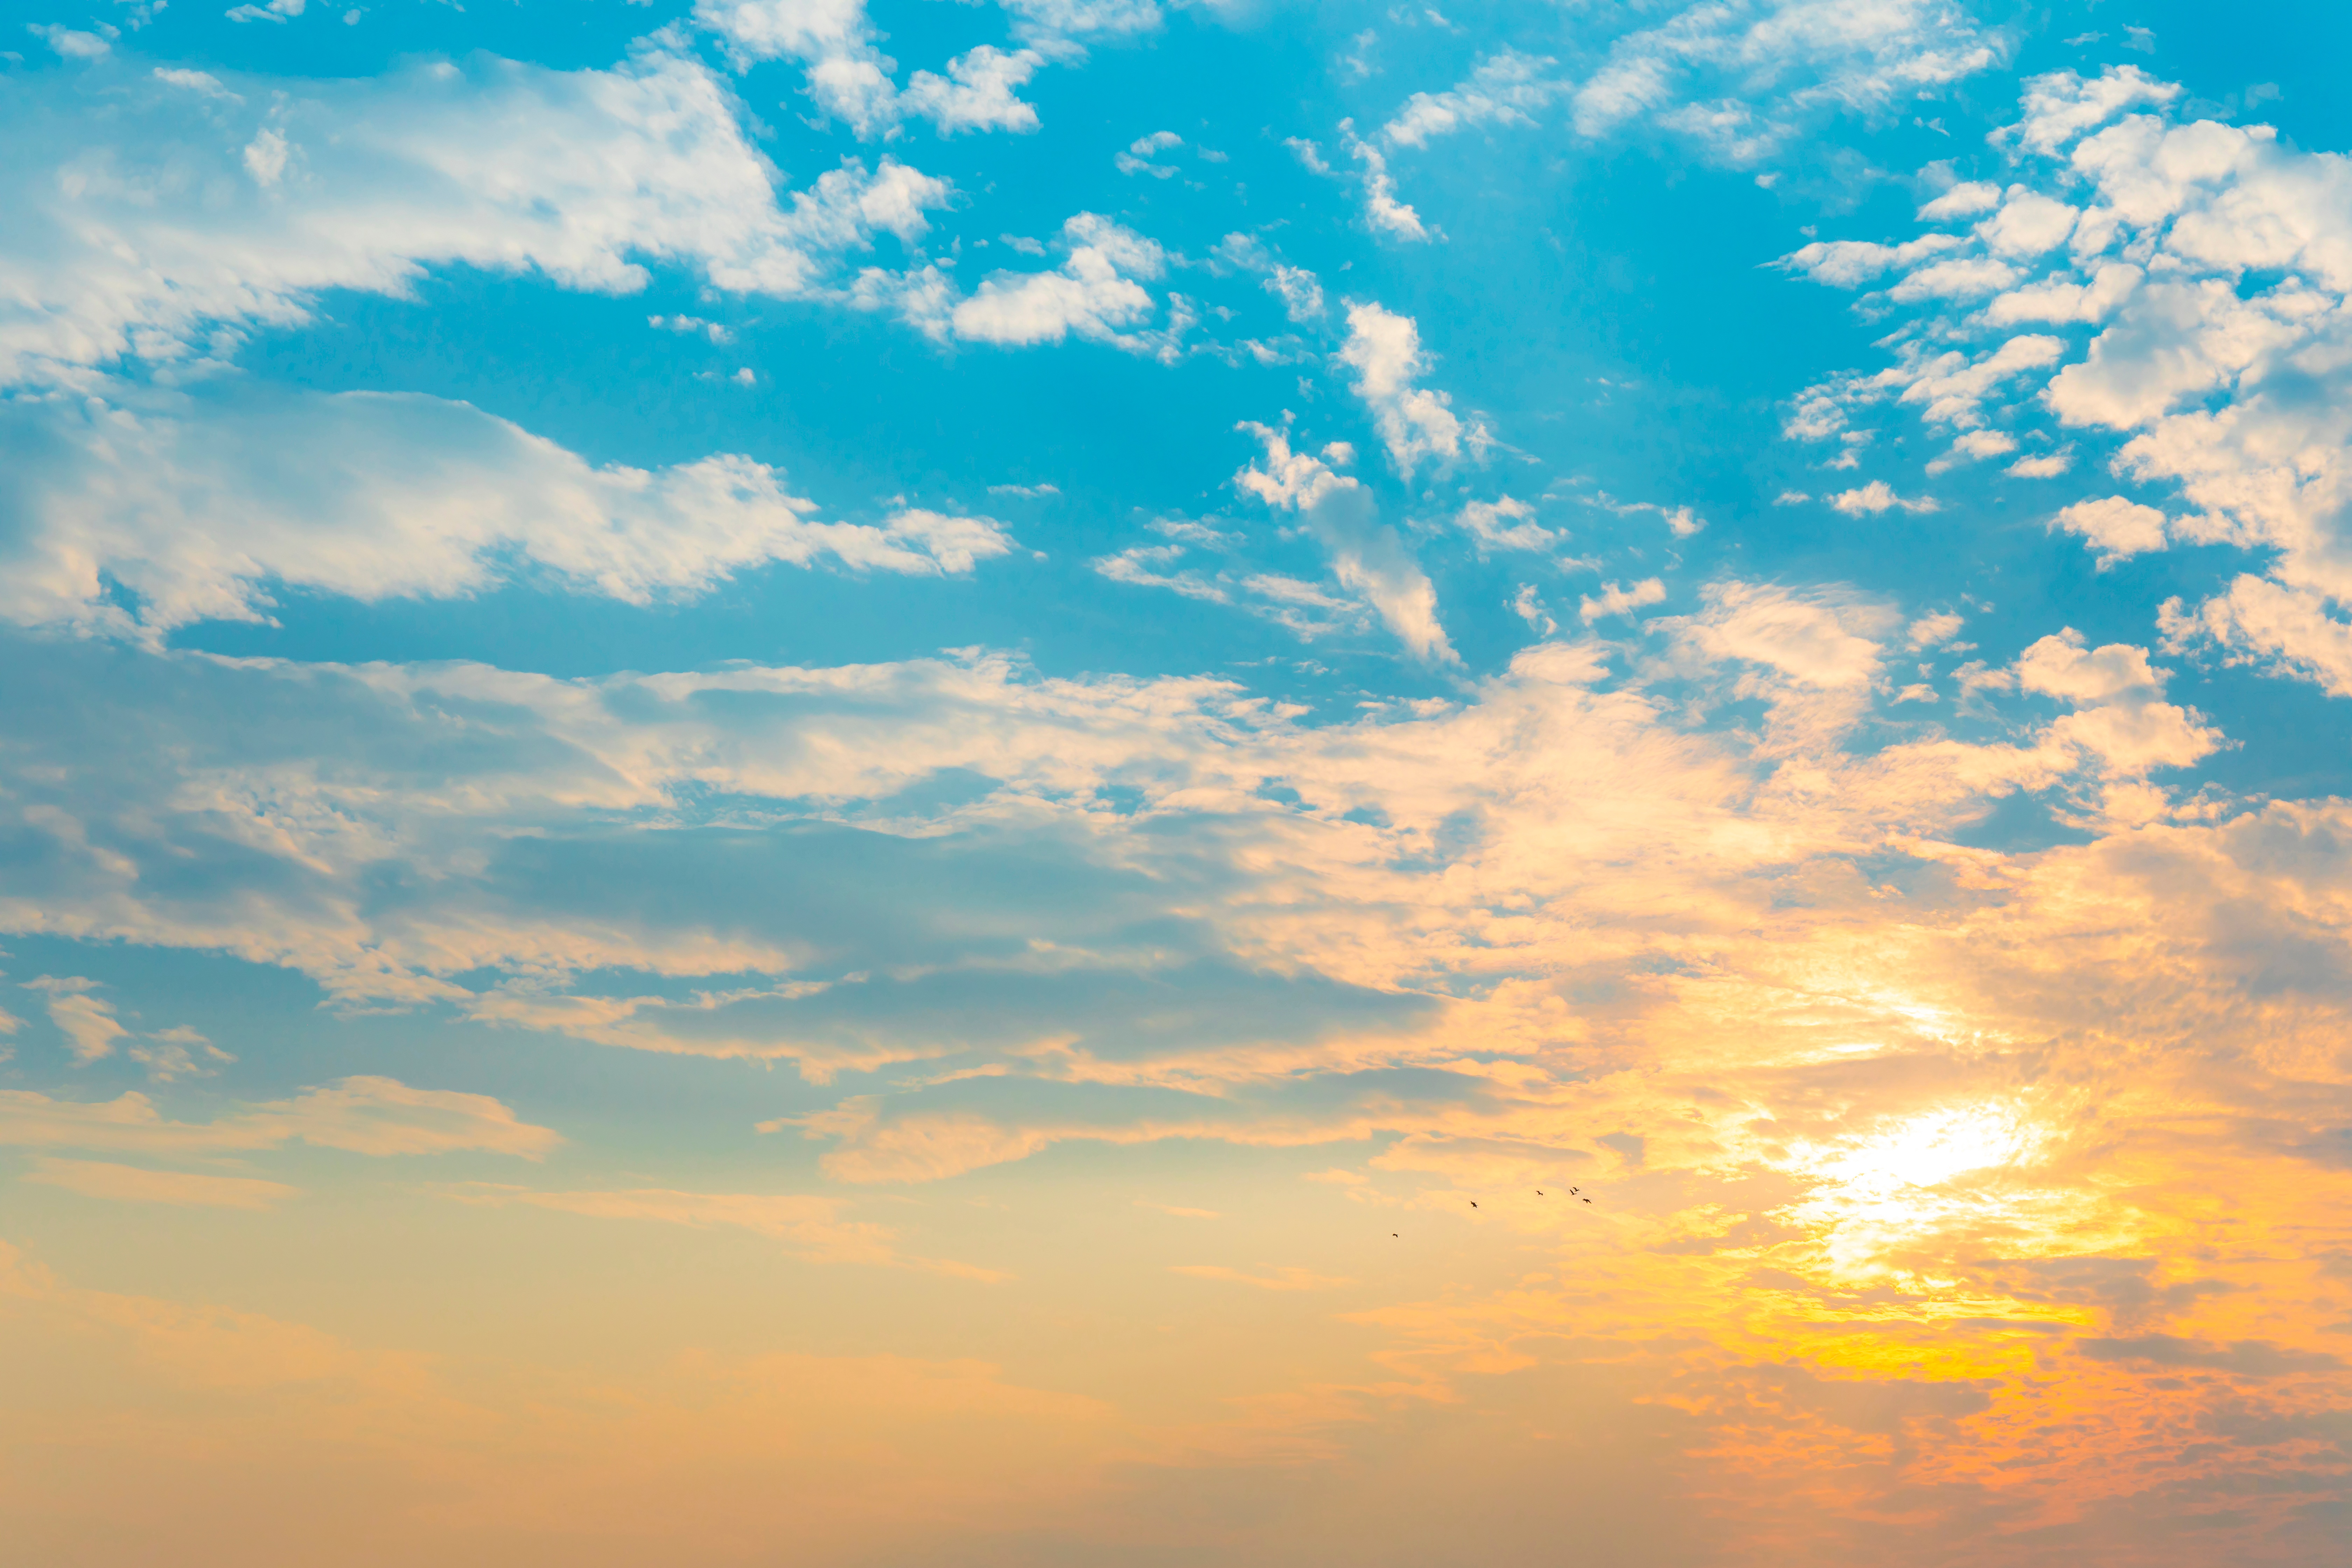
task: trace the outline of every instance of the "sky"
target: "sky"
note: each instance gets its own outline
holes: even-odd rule
[[[1570,0],[1503,6],[1152,0],[16,0],[0,38],[0,1557],[31,1565],[1159,1568],[2080,1568],[2352,1562],[2352,117],[2341,6],[1928,0]]]

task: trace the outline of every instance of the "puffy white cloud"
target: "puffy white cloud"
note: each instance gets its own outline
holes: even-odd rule
[[[2200,722],[2201,714],[2159,700],[2168,674],[2154,668],[2145,648],[2122,644],[2089,648],[2084,638],[2071,629],[2037,640],[2019,658],[2015,671],[2021,689],[2058,697],[2077,708],[2050,727],[2052,740],[2092,752],[2111,772],[2132,776],[2156,767],[2186,766],[2214,751],[2221,735]]]
[[[1965,618],[1954,612],[1937,612],[1918,617],[1910,624],[1906,632],[1907,643],[1915,649],[1943,646],[1955,638],[1965,625]]]
[[[1018,98],[1014,90],[1025,84],[1046,61],[1034,48],[1005,51],[983,45],[949,61],[945,78],[929,71],[917,71],[898,100],[903,110],[931,120],[942,135],[963,132],[998,130],[1030,132],[1039,126],[1034,107]]]
[[[1060,342],[1071,334],[1139,352],[1163,352],[1161,345],[1142,335],[1119,331],[1146,321],[1157,308],[1150,295],[1136,279],[1155,279],[1166,269],[1164,253],[1157,244],[1097,214],[1081,213],[1066,221],[1059,241],[1068,253],[1060,268],[1045,273],[998,273],[982,281],[976,293],[954,305],[949,318],[958,339],[1012,346]]]
[[[1506,495],[1492,502],[1473,500],[1465,503],[1456,515],[1456,523],[1477,541],[1482,554],[1489,548],[1515,550],[1545,550],[1559,542],[1563,536],[1535,522],[1535,509],[1528,503]]]
[[[2098,551],[2101,568],[2135,554],[2164,549],[2166,542],[2166,517],[2159,510],[2114,496],[2074,503],[2061,510],[2053,521],[2053,526],[2081,537]]]
[[[1992,182],[1976,181],[1956,183],[1918,208],[1916,216],[1923,221],[1942,222],[1972,216],[1999,206],[2002,197],[2001,186]]]
[[[1507,48],[1478,63],[1467,79],[1444,93],[1415,92],[1381,130],[1382,138],[1391,146],[1424,146],[1433,136],[1445,135],[1463,128],[1489,123],[1533,123],[1533,114],[1570,89],[1568,83],[1544,76],[1552,59],[1525,56]]]
[[[750,144],[725,82],[694,62],[654,51],[614,70],[555,71],[494,59],[419,66],[381,79],[248,83],[243,94],[191,91],[184,80],[106,74],[52,78],[7,100],[12,156],[0,178],[0,201],[12,214],[11,242],[0,258],[0,289],[16,303],[0,321],[0,381],[42,380],[132,353],[161,361],[208,351],[214,329],[299,321],[325,289],[404,294],[427,267],[452,264],[540,272],[569,287],[625,293],[646,283],[646,260],[689,267],[722,291],[797,298],[822,289],[835,255],[866,247],[875,228],[919,234],[921,208],[946,201],[948,186],[901,165],[838,168],[782,205],[772,165]]]
[[[1873,480],[1863,486],[1840,492],[1826,499],[1834,509],[1850,516],[1875,515],[1897,509],[1916,512],[1937,510],[1937,503],[1930,497],[1907,499],[1901,496],[1884,481]]]
[[[943,136],[968,131],[1034,131],[1038,124],[1034,107],[1014,94],[1046,60],[1033,47],[1009,51],[981,46],[948,61],[944,74],[917,70],[903,91],[895,85],[896,62],[881,52],[862,0],[698,0],[692,16],[697,26],[719,37],[740,69],[760,60],[791,59],[805,67],[805,92],[824,113],[845,120],[862,139],[888,134],[907,117],[929,119]]]
[[[633,603],[697,595],[737,571],[772,562],[913,574],[961,574],[1012,544],[992,521],[908,511],[879,525],[814,521],[815,503],[789,493],[776,469],[735,454],[655,470],[591,466],[575,454],[467,405],[415,395],[362,393],[196,397],[122,389],[117,406],[91,399],[20,399],[0,413],[0,435],[14,456],[6,521],[0,524],[0,616],[22,625],[69,626],[151,635],[204,618],[261,619],[278,584],[364,599],[465,595],[488,586],[519,563],[575,588]]]
[[[1859,284],[1913,258],[1912,268],[1883,299],[1926,308],[1922,320],[1896,331],[1895,365],[1832,379],[1800,397],[1788,429],[1806,440],[1842,435],[1851,410],[1891,396],[1920,407],[1931,422],[1978,431],[1990,399],[2021,389],[2003,423],[2021,432],[2036,416],[2124,436],[2113,471],[2146,485],[2176,486],[2182,503],[2167,523],[2158,510],[2092,495],[2064,510],[2057,525],[2086,538],[2106,564],[2176,539],[2266,550],[2274,592],[2243,577],[2202,609],[2168,612],[2168,637],[2210,638],[2228,656],[2333,683],[2342,606],[2352,602],[2352,547],[2340,522],[2352,500],[2352,158],[2284,147],[2272,127],[2171,120],[2181,89],[2126,67],[2089,80],[2064,71],[2027,82],[2021,119],[1997,139],[2017,153],[2017,174],[1962,250],[1948,234],[1843,251],[1811,247],[1787,261],[1826,279]],[[2053,479],[2072,468],[2072,445],[2044,427],[2053,450],[2018,459],[2008,470],[2018,478]],[[2017,335],[1989,348],[1923,348],[1924,342],[1979,343],[2025,321],[2088,331]],[[2016,278],[1971,308],[2004,268]]]
[[[2015,260],[2031,260],[2065,243],[2080,214],[2076,207],[2021,186],[2013,186],[2006,193],[2000,211],[1976,226],[1976,232],[1993,254]]]
[[[2089,82],[2069,70],[2032,78],[2026,85],[2021,103],[2023,118],[2002,133],[2003,139],[2015,141],[2032,151],[2050,155],[2085,131],[2105,122],[2126,109],[2142,105],[2160,107],[2172,101],[2181,92],[2178,85],[2154,80],[2134,66],[2110,69]]]
[[[1929,235],[1895,246],[1854,240],[1814,241],[1780,259],[1776,266],[1803,273],[1826,285],[1852,288],[1872,280],[1889,270],[1906,268],[1962,245],[1963,240],[1949,235]]]
[[[1374,302],[1352,303],[1346,308],[1349,333],[1338,357],[1355,372],[1355,391],[1370,409],[1395,468],[1409,479],[1423,461],[1434,458],[1444,467],[1467,457],[1480,459],[1492,438],[1484,424],[1475,420],[1466,425],[1452,412],[1449,395],[1415,384],[1428,368],[1414,319],[1391,311]]]

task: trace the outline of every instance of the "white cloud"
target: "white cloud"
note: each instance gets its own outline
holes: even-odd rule
[[[2161,510],[2114,496],[2074,503],[2061,510],[2053,521],[2053,526],[2083,538],[2098,552],[2101,569],[2137,553],[2163,550],[2166,542],[2166,518]]]
[[[1999,133],[2000,140],[2017,142],[2030,151],[2050,155],[2084,132],[2107,121],[2125,110],[2138,106],[2161,107],[2172,101],[2181,90],[2177,85],[2156,81],[2133,66],[2113,68],[2088,83],[2070,70],[2036,77],[2026,83],[2021,121]]]
[[[1161,131],[1138,139],[1114,159],[1115,166],[1124,174],[1146,174],[1162,180],[1172,176],[1178,172],[1174,166],[1153,163],[1150,160],[1160,152],[1181,145],[1183,139],[1175,132]]]
[[[1444,237],[1424,224],[1413,207],[1396,199],[1396,186],[1381,151],[1356,136],[1350,121],[1341,121],[1342,139],[1349,151],[1363,166],[1362,183],[1365,195],[1365,220],[1372,229],[1403,239],[1425,242]],[[1302,158],[1312,153],[1311,144],[1305,144]],[[1319,165],[1319,158],[1309,163],[1310,168]]]
[[[1600,597],[1583,596],[1580,598],[1580,616],[1588,626],[1606,616],[1631,616],[1636,609],[1664,602],[1666,595],[1662,580],[1654,577],[1635,583],[1631,590],[1623,589],[1614,581],[1605,584]]]
[[[27,32],[43,39],[61,57],[69,59],[93,60],[104,58],[111,51],[110,40],[98,33],[73,29],[56,25],[30,24],[26,28]]]
[[[814,521],[814,503],[788,492],[778,471],[740,455],[720,455],[658,470],[591,466],[572,453],[468,405],[411,394],[296,394],[236,402],[135,394],[123,387],[126,404],[21,400],[0,415],[18,450],[16,520],[0,538],[0,616],[18,623],[152,634],[201,619],[262,619],[275,584],[366,599],[467,595],[496,583],[517,563],[546,572],[571,588],[634,603],[696,595],[736,572],[772,562],[922,574],[960,574],[1011,545],[993,521],[910,511],[877,526]]]
[[[1594,137],[1644,119],[1691,137],[1719,160],[1748,165],[1776,152],[1821,114],[1840,111],[1875,117],[1998,63],[2006,46],[1949,0],[1727,0],[1689,6],[1661,25],[1628,35],[1614,43],[1601,65],[1572,95],[1572,121],[1580,133]]]
[[[2221,742],[2218,732],[2203,725],[2198,713],[2159,700],[2168,674],[2154,668],[2145,648],[2117,643],[2091,649],[2083,637],[2070,628],[2035,642],[2019,658],[2015,670],[2021,689],[2056,697],[2075,706],[2077,710],[2057,721],[2049,731],[2053,742],[2079,747],[2113,773],[2132,776],[2158,767],[2185,766],[2210,753]]]
[[[1923,221],[1940,222],[1970,216],[1998,207],[2001,199],[2001,186],[1990,182],[1958,182],[1918,208],[1916,216]]]
[[[1916,618],[1906,628],[1906,640],[1914,649],[1941,646],[1954,639],[1965,625],[1964,617],[1953,612],[1937,612]]]
[[[2042,455],[2021,458],[2010,465],[2004,471],[2012,476],[2023,478],[2050,478],[2061,476],[2071,470],[2073,464],[2072,447],[2063,447],[2056,451]]]
[[[2284,146],[2271,127],[2171,120],[2181,89],[2126,67],[2090,79],[2064,71],[2027,81],[2021,119],[1995,139],[2014,155],[2015,176],[1962,251],[1948,234],[1859,251],[1840,277],[1864,282],[1898,250],[1932,239],[1948,248],[1915,267],[1884,299],[1921,308],[1919,319],[1894,331],[1895,364],[1831,379],[1799,397],[1788,431],[1806,440],[1842,435],[1853,409],[1891,397],[1920,408],[1929,422],[1979,433],[1991,398],[2011,399],[2004,425],[2048,443],[2007,470],[2019,479],[2051,479],[2073,467],[2067,427],[2097,427],[2126,437],[2110,466],[2121,479],[2177,488],[2179,505],[2162,509],[2098,499],[2068,509],[2057,524],[2085,538],[2106,565],[2177,539],[2263,551],[2274,594],[2242,579],[2204,608],[2169,612],[2170,636],[2210,638],[2229,656],[2329,682],[2342,605],[2352,604],[2352,568],[2341,521],[2352,506],[2352,382],[2345,300],[2352,289],[2352,162]],[[2051,332],[1994,339],[2023,321],[2091,330],[2086,351]],[[1790,259],[1822,273],[1837,268],[1822,249]],[[2294,638],[2262,651],[2259,637]]]
[[[0,204],[12,213],[11,246],[0,261],[0,288],[21,302],[0,327],[0,382],[40,381],[133,353],[158,362],[218,350],[212,330],[302,321],[322,289],[404,294],[427,267],[453,264],[540,272],[567,287],[625,293],[646,285],[645,261],[686,266],[720,291],[797,298],[823,291],[836,256],[869,247],[873,232],[919,233],[921,209],[947,200],[947,184],[887,161],[877,174],[848,164],[780,206],[772,168],[748,140],[724,81],[695,63],[655,51],[614,70],[562,72],[478,58],[466,69],[433,63],[378,79],[277,84],[227,99],[194,96],[180,82],[134,78],[110,96],[107,118],[18,91],[3,111],[13,153],[0,175]]]
[[[2003,204],[1995,215],[1976,226],[1976,232],[1992,253],[2015,260],[2031,260],[2065,243],[2079,216],[2079,208],[2020,185],[2012,185],[2004,195]]]
[[[1979,429],[1966,432],[1957,439],[1945,456],[1929,463],[1927,471],[1932,475],[1948,469],[1965,460],[1975,460],[2006,454],[2016,449],[2017,443],[2014,437],[2004,432]]]
[[[1851,516],[1875,515],[1895,509],[1916,512],[1937,510],[1937,503],[1931,498],[1906,499],[1896,493],[1885,481],[1874,480],[1863,486],[1846,490],[1827,498],[1833,509]]]
[[[955,335],[962,340],[1015,346],[1060,342],[1071,334],[1134,350],[1150,348],[1141,337],[1118,331],[1146,321],[1156,309],[1150,295],[1135,279],[1156,279],[1165,269],[1164,254],[1157,244],[1098,215],[1082,212],[1065,222],[1060,241],[1069,252],[1060,269],[1045,273],[998,273],[984,280],[974,294],[953,306],[950,319]]]
[[[1895,622],[1886,608],[1832,593],[1799,593],[1770,586],[1733,583],[1712,584],[1704,591],[1706,608],[1673,626],[1678,640],[1711,658],[1740,660],[1770,668],[1811,689],[1858,691],[1870,686],[1879,673],[1881,642]]]
[[[1034,108],[1014,94],[1046,61],[1034,47],[1008,51],[986,45],[949,60],[943,75],[919,69],[902,92],[895,84],[896,62],[881,52],[862,0],[698,0],[693,14],[696,26],[719,37],[740,69],[760,60],[791,59],[805,67],[804,91],[824,113],[844,120],[862,139],[888,134],[907,117],[927,118],[943,136],[968,131],[1034,132],[1039,124]]]
[[[1424,146],[1433,136],[1446,135],[1463,128],[1489,123],[1533,124],[1533,114],[1570,89],[1568,82],[1547,78],[1543,71],[1555,62],[1547,58],[1530,58],[1507,48],[1476,65],[1468,79],[1444,93],[1415,92],[1382,129],[1382,138],[1391,146]]]
[[[1257,425],[1242,426],[1264,442],[1266,456],[1234,477],[1236,487],[1274,507],[1298,511],[1330,555],[1334,574],[1344,586],[1363,597],[1417,657],[1437,663],[1459,662],[1437,617],[1435,589],[1408,553],[1394,530],[1378,522],[1370,493],[1357,479],[1334,473],[1322,460],[1291,450],[1286,432]]]
[[[1494,502],[1467,501],[1456,515],[1456,523],[1477,541],[1482,555],[1487,548],[1516,550],[1545,550],[1559,542],[1562,536],[1534,522],[1535,508],[1505,494]]]
[[[944,78],[929,71],[917,71],[898,100],[902,110],[930,119],[943,136],[968,131],[1034,132],[1040,122],[1034,106],[1017,98],[1014,90],[1026,83],[1046,61],[1036,50],[1027,48],[1008,52],[983,45],[949,61]]]
[[[1282,299],[1287,318],[1295,323],[1305,323],[1321,319],[1325,311],[1324,293],[1315,274],[1305,269],[1276,263],[1262,286]]]
[[[1024,35],[1048,45],[1071,43],[1082,39],[1119,39],[1156,30],[1162,22],[1161,11],[1155,0],[1000,0],[1001,5],[1018,18],[1018,28]]]
[[[1392,312],[1374,302],[1348,305],[1349,336],[1338,357],[1356,373],[1355,390],[1369,408],[1398,473],[1409,479],[1422,462],[1433,458],[1444,467],[1465,457],[1479,460],[1493,438],[1482,422],[1465,423],[1452,412],[1448,395],[1415,384],[1428,367],[1414,319]]]
[[[1853,240],[1815,241],[1779,259],[1776,265],[1790,270],[1800,271],[1820,282],[1835,287],[1853,288],[1874,279],[1889,270],[1907,268],[1964,244],[1958,237],[1946,235],[1930,235],[1896,246]]]
[[[88,1063],[110,1055],[117,1042],[128,1037],[129,1031],[117,1020],[113,1005],[89,994],[97,988],[97,982],[84,978],[43,976],[23,984],[25,987],[43,993],[49,1018],[66,1037],[69,1048],[77,1062]]]

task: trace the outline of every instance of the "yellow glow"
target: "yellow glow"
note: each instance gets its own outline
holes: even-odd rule
[[[2020,1162],[2039,1148],[2043,1139],[2016,1109],[1989,1102],[1939,1110],[1906,1119],[1850,1146],[1822,1150],[1815,1156],[1814,1172],[1856,1195],[1886,1195],[1906,1188],[1932,1187],[1970,1173]]]

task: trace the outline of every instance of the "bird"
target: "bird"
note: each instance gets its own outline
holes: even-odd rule
[[[1393,1237],[1399,1237],[1399,1233],[1391,1233]]]
[[[1588,1204],[1592,1204],[1592,1200],[1589,1197],[1585,1197],[1580,1200]]]
[[[1537,1189],[1537,1195],[1545,1195],[1542,1189]]]
[[[1470,1200],[1470,1207],[1476,1208],[1479,1206],[1475,1200]]]

